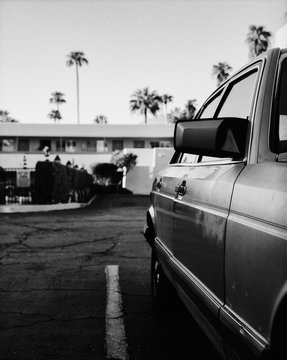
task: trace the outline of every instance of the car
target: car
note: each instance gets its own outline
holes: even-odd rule
[[[153,182],[150,194],[150,204],[147,210],[144,235],[151,248],[151,285],[154,302],[163,304],[170,299],[169,292],[174,290],[211,341],[223,359],[287,359],[287,333],[286,329],[287,313],[287,49],[272,48],[254,59],[241,68],[220,85],[206,100],[192,120],[176,122],[174,132],[174,153],[167,167],[159,171]]]

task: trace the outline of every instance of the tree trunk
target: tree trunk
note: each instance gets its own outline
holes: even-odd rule
[[[77,89],[77,122],[79,125],[80,121],[80,117],[79,104],[79,81],[78,66],[76,62],[76,73]]]

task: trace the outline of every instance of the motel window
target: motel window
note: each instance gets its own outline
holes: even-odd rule
[[[16,151],[15,145],[16,143],[16,139],[14,138],[6,138],[1,140],[1,151],[4,152],[12,152]]]
[[[143,148],[145,147],[145,143],[144,140],[135,140],[133,144],[134,148]]]
[[[113,140],[112,143],[112,151],[118,150],[122,150],[123,148],[123,140]]]
[[[27,152],[29,151],[29,147],[30,143],[29,139],[25,138],[19,138],[18,141],[18,151],[21,152]]]
[[[76,144],[77,146],[76,140],[66,140],[66,144],[65,149],[66,152],[75,152],[76,150]]]
[[[97,152],[107,152],[108,148],[107,147],[107,143],[103,140],[97,140]]]
[[[91,140],[87,141],[87,150],[90,152],[96,152],[97,150],[97,141],[95,140]]]
[[[160,141],[160,145],[159,143],[160,147],[170,147],[171,146],[170,141]]]
[[[159,141],[154,141],[150,142],[151,149],[152,148],[159,147]]]
[[[64,152],[65,150],[66,145],[66,141],[62,139],[57,139],[56,142],[56,151],[59,152]]]
[[[39,143],[41,144],[39,145],[38,150],[41,151],[46,147],[48,147],[51,151],[51,140],[49,139],[40,139]]]
[[[105,140],[101,139],[102,140],[89,140],[87,143],[87,151],[92,152],[99,152],[99,153],[103,152],[107,152],[108,150],[107,144]]]
[[[81,151],[83,152],[87,152],[87,142],[83,140],[80,144]]]

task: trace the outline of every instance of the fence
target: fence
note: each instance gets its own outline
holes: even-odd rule
[[[0,203],[9,204],[31,204],[33,201],[33,195],[35,180],[35,168],[25,168],[27,169],[19,168],[6,168],[4,173],[2,173],[1,180],[1,189],[3,194],[1,197]]]

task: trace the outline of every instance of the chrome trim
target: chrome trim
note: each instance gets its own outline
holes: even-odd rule
[[[234,160],[227,161],[217,160],[219,161],[201,162],[195,163],[191,162],[181,163],[175,163],[171,164],[172,166],[177,167],[196,167],[203,166],[222,165],[228,165],[235,164],[246,163],[247,161],[247,157],[243,158],[245,159],[240,160],[232,161]]]
[[[220,310],[219,318],[221,322],[244,342],[257,356],[269,347],[269,345],[265,338],[262,336],[252,328],[248,327],[246,323],[241,319],[237,317],[231,309],[224,306]]]
[[[229,221],[233,221],[235,222],[260,231],[274,236],[279,237],[285,240],[287,240],[287,226],[282,225],[261,219],[254,216],[249,215],[245,214],[235,211],[231,210],[228,220]]]
[[[174,197],[176,194],[175,192],[173,196],[171,196],[168,194],[163,193],[159,191],[152,190],[151,193],[155,195],[160,195],[160,196],[171,200],[174,201]]]
[[[155,238],[155,242],[162,248],[163,252],[165,252],[167,257],[171,257],[170,258],[173,256],[171,252],[160,239],[156,236]]]
[[[194,288],[197,294],[199,294],[201,298],[205,300],[206,303],[210,302],[214,304],[214,306],[218,307],[218,310],[223,304],[223,302],[216,296],[211,292],[208,289],[197,277],[193,274],[182,264],[173,256],[171,258],[171,262],[189,279],[194,286]],[[206,301],[207,298],[210,301]]]
[[[211,293],[205,285],[195,276],[182,264],[178,261],[166,246],[156,237],[156,242],[160,248],[161,248],[163,253],[165,253],[166,257],[169,257],[170,263],[174,266],[189,279],[192,284],[196,294],[199,294],[200,298],[207,304],[212,302],[213,306],[207,305],[211,310],[212,307],[216,307],[219,311],[219,309],[223,304],[223,302],[217,297],[212,293]]]
[[[229,208],[216,205],[195,200],[191,201],[183,201],[175,197],[174,201],[183,205],[202,211],[215,215],[222,217],[227,218],[227,214],[229,213]]]

